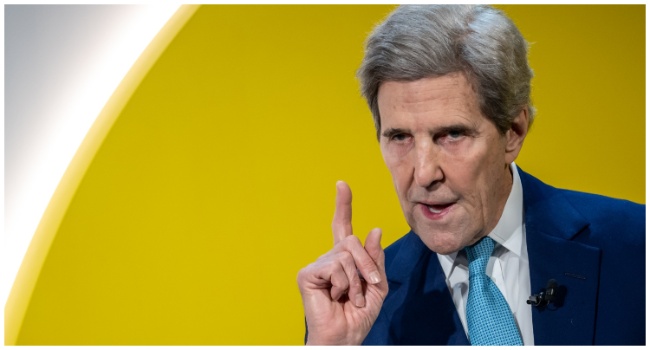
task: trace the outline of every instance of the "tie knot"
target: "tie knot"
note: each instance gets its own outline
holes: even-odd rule
[[[469,265],[470,276],[477,273],[481,273],[484,274],[490,257],[494,249],[495,243],[491,238],[486,236],[479,241],[474,245],[465,247],[466,254],[468,259]]]

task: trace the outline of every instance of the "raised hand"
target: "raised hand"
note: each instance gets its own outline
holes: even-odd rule
[[[378,316],[385,297],[388,291],[388,287],[384,264],[384,253],[380,243],[381,237],[381,229],[374,229],[369,233],[363,246],[358,238],[353,235],[351,220],[352,212],[351,206],[352,196],[350,188],[345,182],[339,181],[336,185],[337,191],[335,212],[332,227],[335,247],[298,273],[298,282],[302,298],[309,333],[307,341],[308,345],[324,344],[331,345],[337,344],[358,345],[364,340]]]

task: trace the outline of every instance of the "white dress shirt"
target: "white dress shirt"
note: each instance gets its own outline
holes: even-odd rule
[[[531,305],[525,303],[530,295],[530,284],[529,265],[525,235],[524,213],[523,206],[523,190],[516,166],[513,162],[510,167],[513,178],[512,188],[501,217],[495,228],[489,235],[496,243],[494,251],[488,263],[486,272],[498,287],[508,303],[521,333],[524,345],[534,345]],[[446,277],[446,281],[462,323],[467,335],[466,305],[469,287],[469,277],[468,264],[465,252],[461,251],[447,255],[437,254]]]

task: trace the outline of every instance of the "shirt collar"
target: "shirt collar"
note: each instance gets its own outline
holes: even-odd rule
[[[515,254],[519,257],[521,256],[522,238],[521,230],[523,219],[523,190],[517,169],[513,162],[510,166],[513,177],[513,181],[511,191],[504,208],[502,216],[494,229],[488,236],[492,238],[496,242]]]
[[[514,162],[510,164],[510,168],[513,178],[512,187],[501,217],[493,230],[488,236],[498,244],[520,257],[521,257],[522,241],[523,211],[523,189],[517,168]],[[453,270],[458,252],[445,255],[437,254],[446,278],[448,278]]]

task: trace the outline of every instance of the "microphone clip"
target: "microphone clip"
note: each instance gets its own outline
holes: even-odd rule
[[[558,288],[557,282],[553,278],[547,282],[547,286],[540,292],[536,294],[531,295],[526,302],[527,304],[536,306],[537,307],[542,308],[546,306],[550,303],[554,302],[557,294]]]

